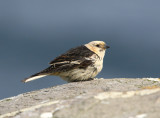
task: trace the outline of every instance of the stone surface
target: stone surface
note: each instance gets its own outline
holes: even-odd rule
[[[133,79],[129,78],[116,78],[114,79],[100,79],[91,81],[70,83],[62,85],[30,92],[26,93],[13,97],[1,100],[0,103],[0,118],[6,118],[10,117],[17,118],[160,118],[160,111],[159,113],[160,105],[160,79],[156,78],[137,78]]]

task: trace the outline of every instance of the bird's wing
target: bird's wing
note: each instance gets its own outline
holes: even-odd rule
[[[70,50],[63,54],[59,56],[49,63],[51,65],[60,64],[65,63],[63,64],[73,62],[75,63],[79,63],[79,61],[77,62],[77,60],[80,60],[84,59],[84,58],[92,56],[92,55],[95,53],[91,51],[85,46],[78,46],[80,47],[70,49]]]
[[[56,58],[52,61],[50,63],[51,66],[49,67],[52,67],[52,70],[57,71],[65,71],[75,68],[85,68],[89,66],[91,63],[92,65],[92,60],[88,58],[90,57],[95,53],[91,51],[86,47],[84,46],[80,46],[76,48],[74,48],[72,49],[63,54]]]

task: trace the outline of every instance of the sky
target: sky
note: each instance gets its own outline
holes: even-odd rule
[[[104,60],[104,67],[101,73],[96,77],[101,78],[132,78],[155,77],[160,77],[160,68],[159,64],[160,56],[159,54],[160,50],[160,17],[159,13],[160,9],[159,5],[160,1],[156,0],[136,0],[132,1],[128,0],[94,0],[96,1],[88,0],[89,1],[83,0],[79,1],[71,0],[59,0],[55,1],[47,0],[44,1],[38,0],[33,1],[29,0],[25,1],[19,0],[12,1],[2,0],[0,3],[0,74],[0,99],[17,95],[23,93],[59,85],[65,84],[66,82],[55,76],[51,76],[39,79],[25,84],[20,82],[23,79],[48,67],[48,63],[61,54],[65,52],[69,49],[96,40],[101,40],[106,42],[111,47],[107,51]]]

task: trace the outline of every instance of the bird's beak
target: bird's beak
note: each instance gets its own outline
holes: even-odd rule
[[[104,48],[105,49],[107,49],[111,47],[106,45]]]

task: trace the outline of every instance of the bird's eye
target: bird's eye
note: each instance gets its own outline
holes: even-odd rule
[[[99,43],[98,45],[97,43],[96,47],[100,47]]]

